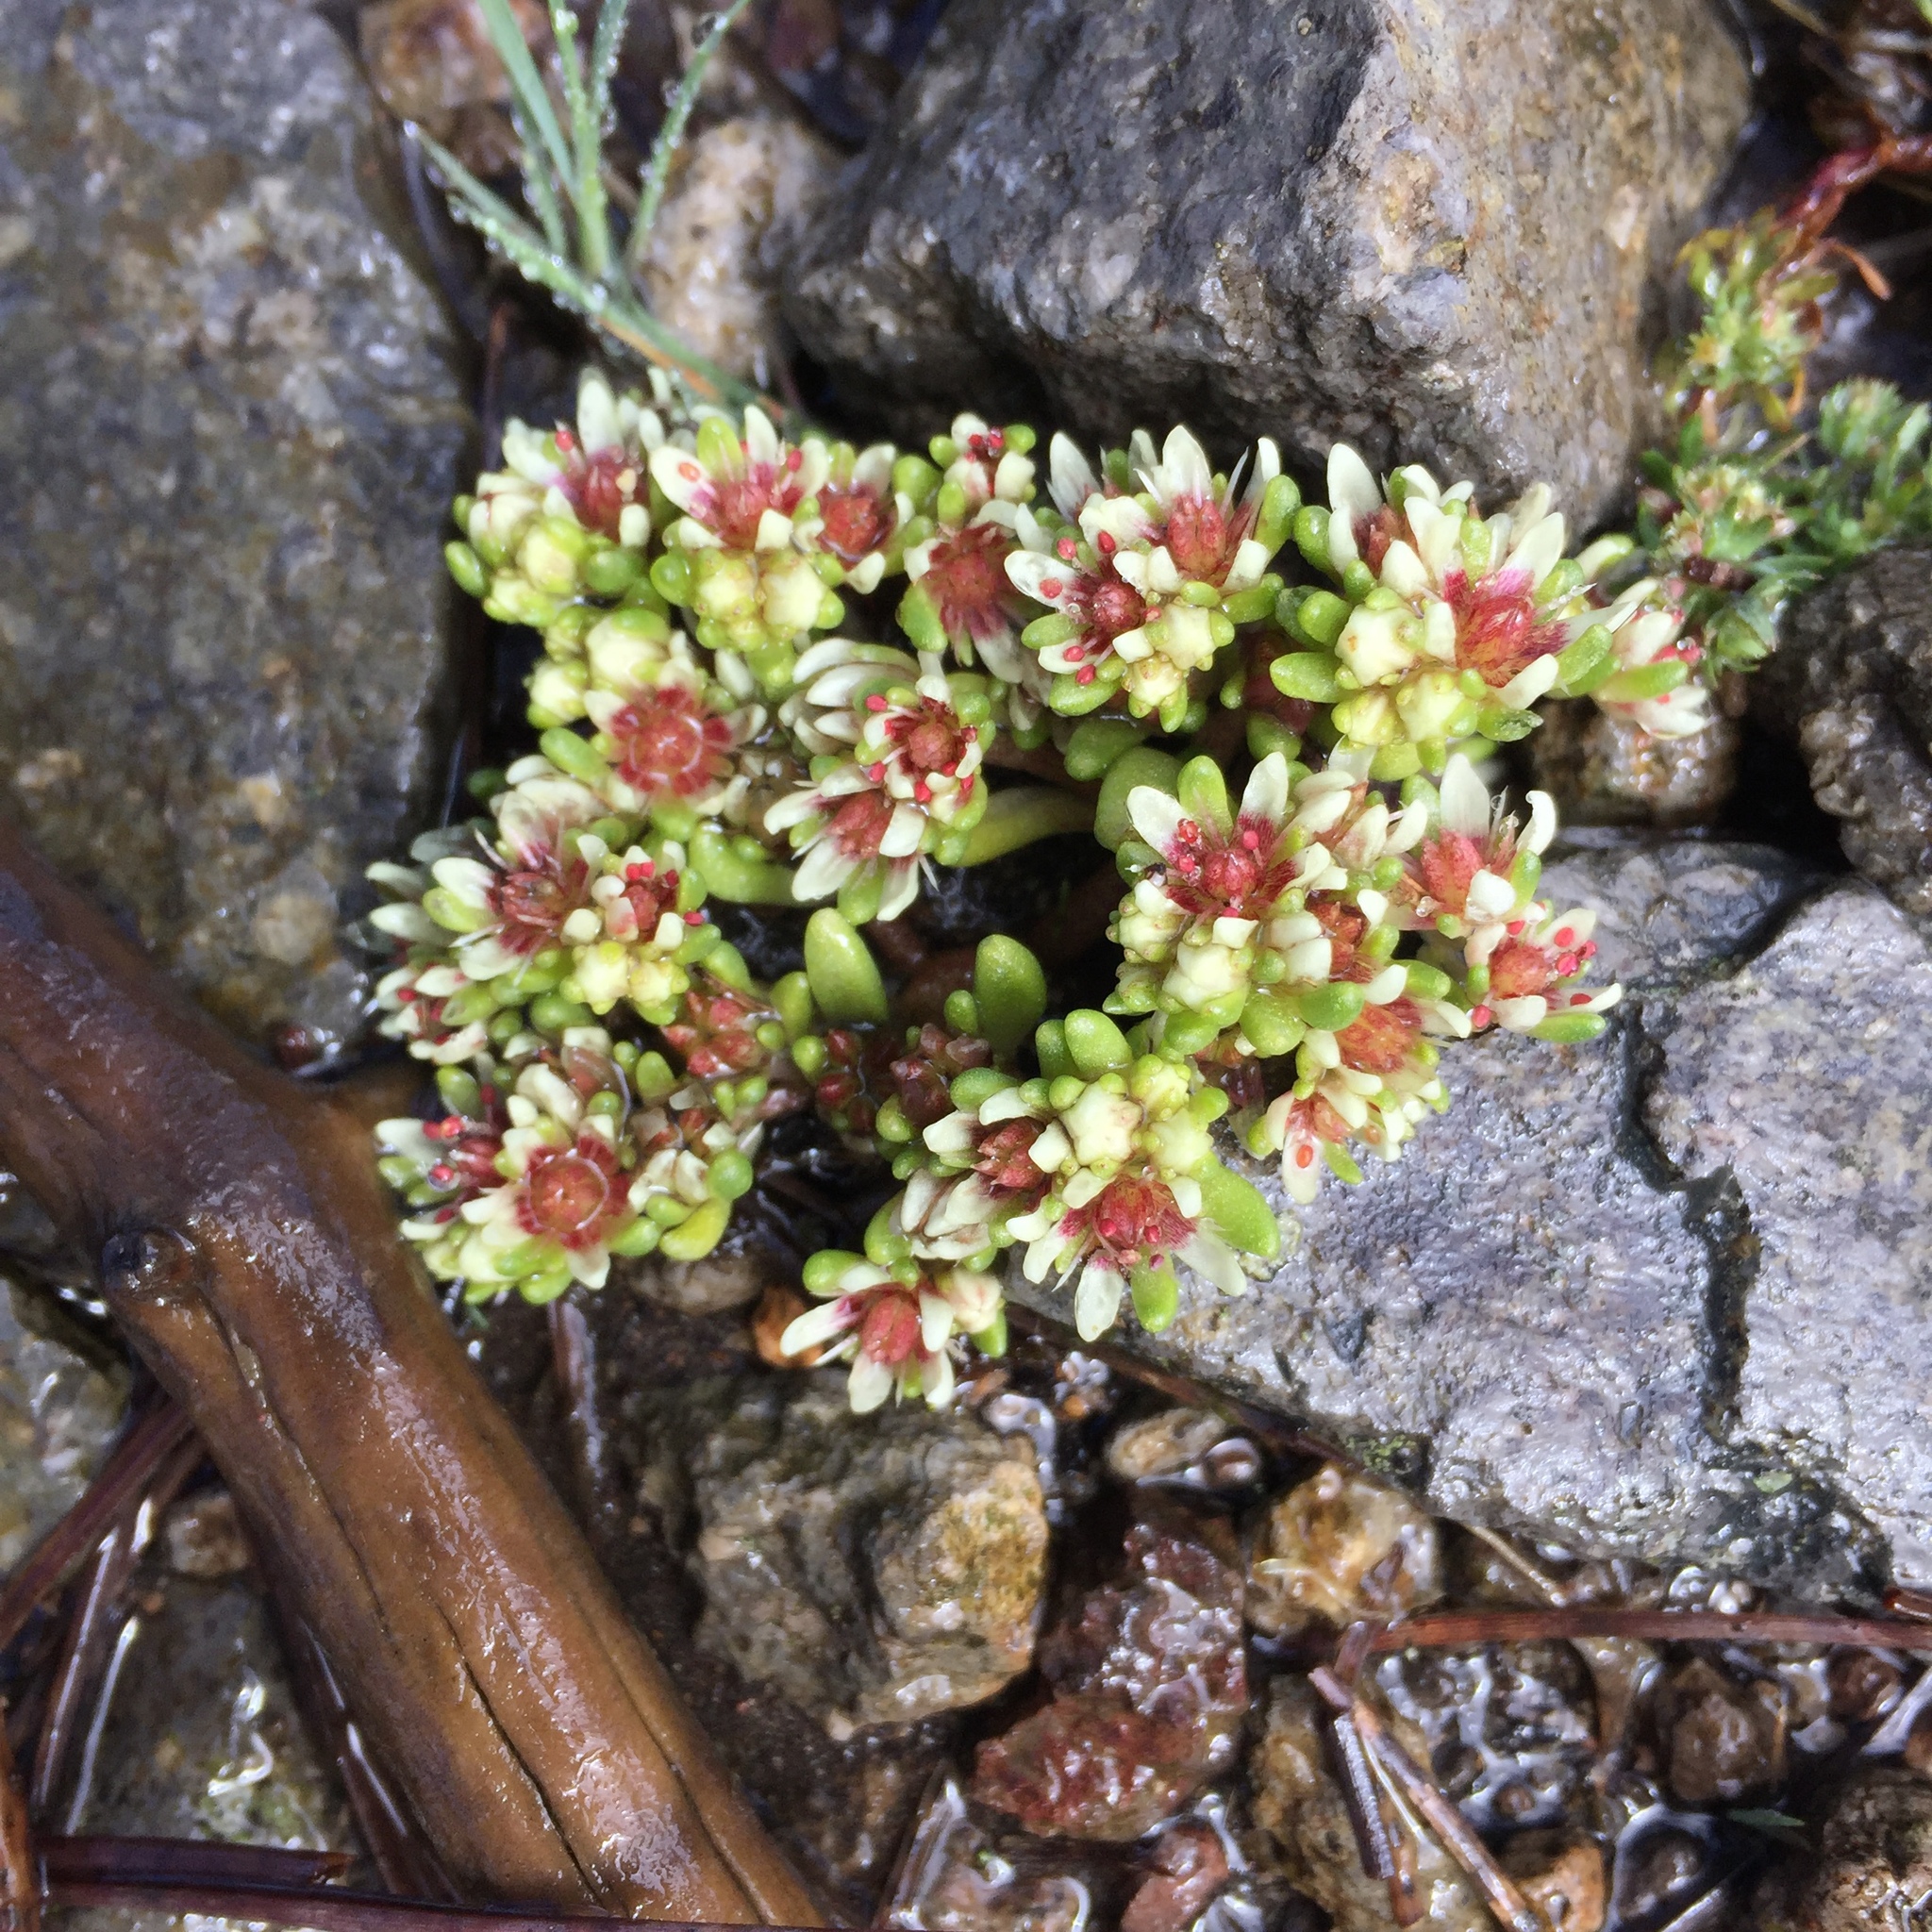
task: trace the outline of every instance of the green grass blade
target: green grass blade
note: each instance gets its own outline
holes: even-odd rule
[[[418,137],[426,155],[448,183],[453,213],[479,232],[491,247],[510,261],[525,277],[543,287],[579,312],[590,316],[595,306],[591,293],[561,250],[556,248],[510,207],[478,180],[448,150],[419,130]]]
[[[571,158],[547,92],[507,0],[481,0],[481,9],[493,45],[510,81],[516,102],[539,136],[558,179],[567,182],[571,179]]]
[[[577,38],[577,22],[569,0],[550,0],[550,16],[558,57],[571,130],[572,174],[564,184],[575,209],[579,258],[585,273],[592,281],[601,282],[608,276],[611,257],[606,196],[599,169],[603,127],[593,112]]]
[[[633,275],[641,267],[666,188],[672,160],[682,138],[710,61],[750,0],[731,0],[695,47],[657,137],[641,183],[640,202],[626,250],[626,266]]]

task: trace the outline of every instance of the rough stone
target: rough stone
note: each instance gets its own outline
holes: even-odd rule
[[[1536,785],[1552,794],[1564,824],[1646,824],[1675,827],[1711,823],[1736,789],[1741,732],[1736,721],[1720,713],[1702,731],[1682,739],[1657,739],[1635,724],[1602,711],[1589,699],[1556,700],[1544,708],[1542,724],[1528,741]]]
[[[705,357],[763,386],[770,386],[779,337],[778,263],[824,197],[838,157],[829,143],[786,115],[734,116],[706,128],[688,142],[654,228],[641,268],[654,311]]]
[[[1766,1880],[1754,1898],[1750,1923],[1761,1932],[1863,1932],[1890,1924],[1912,1927],[1923,1922],[1924,1895],[1932,1889],[1932,1785],[1901,1767],[1879,1765],[1856,1771],[1836,1792],[1823,1825],[1817,1857],[1793,1862]]]
[[[97,1469],[119,1424],[125,1398],[125,1376],[110,1374],[68,1341],[46,1330],[38,1307],[0,1275],[0,1576],[11,1571],[77,1499]]]
[[[955,0],[879,136],[857,162],[792,263],[786,309],[805,342],[859,405],[894,399],[901,422],[929,425],[958,408],[1043,410],[1053,422],[1106,437],[1183,417],[1229,450],[1264,432],[1307,465],[1344,437],[1380,464],[1424,460],[1497,491],[1545,478],[1586,523],[1627,489],[1632,446],[1647,430],[1643,349],[1655,282],[1724,165],[1747,107],[1746,73],[1716,9],[1694,0],[1623,0],[1591,8],[1537,9],[1481,0],[1440,9],[1416,0],[1244,0],[1192,9],[1149,0]]]
[[[1298,1636],[1312,1624],[1340,1627],[1363,1617],[1384,1620],[1409,1612],[1441,1594],[1439,1535],[1435,1524],[1400,1492],[1329,1463],[1275,1503],[1256,1534],[1244,1608],[1251,1624],[1268,1636]]]
[[[1886,551],[1803,600],[1790,614],[1778,650],[1752,683],[1753,710],[1769,725],[1797,739],[1819,806],[1841,822],[1840,841],[1851,863],[1928,929],[1932,929],[1932,550]]]
[[[125,0],[108,25],[91,8],[36,0],[0,14],[0,200],[9,208],[0,265],[0,793],[58,865],[90,883],[212,1008],[251,1035],[280,1024],[338,1039],[357,1024],[361,986],[341,927],[362,906],[362,866],[401,845],[439,784],[445,695],[444,632],[454,599],[440,559],[442,521],[471,431],[450,336],[429,288],[391,236],[372,106],[348,49],[312,8],[294,0]]]
[[[1600,907],[1601,966],[1629,989],[1605,1039],[1575,1049],[1491,1037],[1443,1056],[1454,1105],[1394,1162],[1287,1217],[1291,1248],[1271,1276],[1233,1300],[1191,1280],[1174,1326],[1151,1341],[1127,1325],[1125,1344],[1197,1378],[1284,1413],[1422,1496],[1433,1513],[1521,1532],[1594,1556],[1697,1562],[1821,1595],[1932,1575],[1932,1474],[1923,1394],[1932,1377],[1932,1039],[1921,1019],[1932,991],[1932,951],[1874,889],[1856,879],[1828,884],[1765,848],[1603,835],[1548,869],[1556,900]],[[1057,1293],[1014,1284],[1020,1298],[1054,1311]]]
[[[733,1387],[726,1425],[693,1450],[690,1489],[698,1526],[693,1569],[707,1600],[697,1641],[823,1718],[835,1736],[862,1724],[902,1723],[985,1700],[1029,1665],[1044,1587],[1047,1524],[1031,1446],[1024,1437],[1000,1438],[971,1415],[898,1408],[858,1423],[848,1412],[842,1370],[791,1384],[769,1378]]]

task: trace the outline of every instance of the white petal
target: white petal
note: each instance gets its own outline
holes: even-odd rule
[[[1486,787],[1464,754],[1459,752],[1450,756],[1439,789],[1441,827],[1442,831],[1477,839],[1487,838],[1491,824],[1491,802]]]
[[[1164,857],[1172,858],[1180,824],[1188,816],[1176,798],[1155,786],[1139,786],[1130,791],[1127,803],[1130,821],[1142,840]]]
[[[1096,1257],[1084,1268],[1075,1295],[1074,1309],[1076,1332],[1084,1341],[1095,1341],[1115,1323],[1125,1284],[1123,1275],[1109,1263]]]
[[[855,1357],[848,1380],[848,1402],[854,1413],[867,1413],[879,1408],[893,1391],[896,1381],[895,1372],[876,1361],[861,1350]]]
[[[1180,1258],[1212,1282],[1224,1293],[1233,1295],[1242,1292],[1247,1284],[1235,1250],[1221,1237],[1202,1227],[1179,1250]]]
[[[1243,791],[1240,816],[1257,819],[1278,824],[1285,818],[1288,799],[1288,772],[1286,758],[1279,751],[1271,753],[1257,764]]]
[[[1383,505],[1383,493],[1362,458],[1349,445],[1338,442],[1330,451],[1327,466],[1327,491],[1331,515],[1329,548],[1331,561],[1340,569],[1358,558],[1354,534],[1355,523],[1374,515]]]

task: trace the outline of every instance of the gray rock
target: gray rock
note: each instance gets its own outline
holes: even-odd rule
[[[1864,882],[1819,883],[1793,862],[1762,848],[1688,841],[1649,844],[1607,835],[1548,869],[1555,899],[1601,907],[1602,965],[1631,990],[1604,1040],[1574,1050],[1492,1037],[1443,1056],[1452,1110],[1357,1189],[1329,1188],[1286,1224],[1298,1238],[1272,1276],[1237,1300],[1190,1282],[1176,1324],[1156,1341],[1130,1332],[1128,1346],[1294,1419],[1420,1493],[1434,1512],[1549,1539],[1591,1555],[1704,1562],[1818,1594],[1869,1591],[1888,1573],[1932,1577],[1932,1461],[1919,1403],[1932,1373],[1932,954],[1902,917]],[[1065,1315],[1054,1293],[1021,1288],[1020,1298]]]
[[[1240,0],[1190,8],[1155,0],[954,0],[914,75],[793,260],[786,310],[807,345],[859,404],[896,403],[899,422],[929,425],[961,408],[1030,411],[1109,438],[1183,417],[1228,451],[1264,432],[1311,466],[1341,437],[1382,464],[1423,460],[1497,491],[1545,478],[1586,524],[1627,489],[1634,444],[1647,430],[1643,341],[1659,273],[1721,170],[1747,108],[1746,72],[1715,8],[1699,0],[1622,0],[1593,8],[1526,8],[1493,0],[1434,8],[1414,0]]]
[[[124,0],[109,12],[41,1],[0,13],[0,794],[59,866],[88,880],[211,1007],[250,1034],[285,1023],[339,1038],[356,1023],[361,986],[339,934],[360,905],[362,866],[398,847],[436,793],[446,709],[444,639],[452,600],[439,554],[445,509],[471,431],[452,341],[433,294],[389,232],[374,112],[350,53],[313,9],[293,0]]]
[[[0,1577],[11,1572],[80,1495],[98,1468],[120,1424],[125,1398],[125,1375],[106,1372],[72,1340],[52,1332],[41,1307],[0,1275]]]
[[[1762,721],[1798,741],[1819,806],[1841,821],[1840,842],[1852,864],[1932,931],[1932,550],[1886,551],[1803,600],[1790,615],[1779,649],[1752,683],[1753,709]]]
[[[214,1583],[164,1574],[151,1579],[117,1656],[84,1782],[56,1796],[64,1829],[104,1834],[190,1839],[324,1850],[358,1850],[343,1792],[301,1727],[282,1657],[256,1588],[238,1577]],[[166,1932],[185,1922],[165,1912],[83,1911],[63,1914],[73,1932]],[[215,1932],[241,1923],[210,1918],[192,1921]]]
[[[987,1699],[1029,1665],[1044,1591],[1047,1524],[1031,1446],[1023,1437],[1000,1438],[969,1413],[894,1408],[858,1422],[848,1413],[841,1371],[788,1383],[766,1378],[731,1387],[725,1425],[688,1449],[697,1532],[693,1569],[707,1600],[697,1641],[822,1717],[836,1737],[862,1724],[903,1723]]]
[[[1873,890],[1848,883],[1807,906],[1767,950],[1733,978],[1687,991],[1669,1011],[1645,1012],[1644,1026],[1662,1060],[1644,1102],[1647,1126],[1690,1188],[1720,1188],[1730,1197],[1736,1263],[1711,1316],[1739,1332],[1709,1391],[1723,1433],[1839,1491],[1889,1544],[1896,1569],[1914,1578],[1932,1576],[1932,1448],[1924,1409],[1932,1353],[1932,961],[1924,940]]]

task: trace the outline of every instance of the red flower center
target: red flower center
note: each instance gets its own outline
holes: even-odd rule
[[[1563,648],[1565,630],[1562,622],[1540,616],[1526,572],[1507,569],[1472,581],[1461,572],[1453,573],[1444,585],[1444,594],[1457,621],[1457,661],[1459,668],[1475,670],[1491,688],[1500,688],[1534,660]]]
[[[624,1196],[616,1190],[619,1172],[616,1151],[595,1135],[581,1135],[573,1148],[539,1154],[530,1165],[519,1207],[519,1220],[529,1234],[553,1239],[568,1249],[582,1249],[603,1241],[625,1211]]]
[[[828,488],[820,493],[824,545],[849,567],[882,543],[891,524],[891,508],[871,489],[860,486],[845,489]]]
[[[566,456],[565,472],[559,486],[571,504],[580,525],[614,541],[619,539],[622,510],[641,499],[643,477],[638,462],[621,448],[607,449],[588,458],[576,450],[565,432],[558,440]]]
[[[1368,919],[1358,908],[1342,900],[1326,895],[1316,895],[1307,902],[1306,908],[1318,922],[1331,944],[1330,975],[1337,978],[1348,976],[1355,962],[1355,956],[1368,929]]]
[[[1138,591],[1113,573],[1109,563],[1107,575],[1097,580],[1086,592],[1083,601],[1088,630],[1108,649],[1117,637],[1141,626],[1146,618],[1147,607]]]
[[[708,712],[686,687],[672,683],[641,696],[614,716],[607,730],[616,748],[615,768],[624,782],[650,798],[693,796],[720,781],[728,774],[732,734],[728,722]]]
[[[1490,849],[1464,833],[1445,832],[1424,842],[1417,851],[1416,863],[1425,893],[1446,910],[1459,914],[1465,909],[1468,891],[1475,874],[1492,861]],[[1493,869],[1506,874],[1513,857],[1513,840],[1507,835],[1497,842]]]
[[[935,544],[922,586],[938,608],[941,625],[949,636],[979,640],[1008,628],[1008,609],[1012,593],[1005,570],[1005,558],[1014,546],[1010,535],[996,524],[973,525]]]
[[[1294,860],[1277,854],[1280,831],[1270,821],[1243,815],[1226,838],[1191,819],[1182,820],[1167,855],[1168,872],[1163,885],[1170,898],[1193,918],[1209,918],[1224,913],[1242,918],[1259,918],[1279,899],[1296,875]]]
[[[496,940],[513,953],[530,955],[554,942],[561,925],[571,913],[587,904],[588,869],[579,858],[552,853],[541,854],[537,863],[526,869],[504,872],[489,890],[488,902],[496,921]]]
[[[1256,520],[1257,506],[1245,505],[1230,515],[1214,497],[1187,497],[1177,500],[1170,510],[1163,541],[1180,573],[1188,577],[1217,584],[1223,583]]]
[[[866,1311],[859,1325],[859,1345],[863,1354],[884,1366],[895,1368],[923,1354],[919,1303],[913,1291],[902,1288],[887,1287],[868,1292]]]
[[[801,498],[801,491],[794,475],[766,463],[752,464],[745,475],[717,483],[708,493],[709,503],[700,502],[693,513],[718,535],[726,548],[741,551],[755,550],[761,517],[768,508],[789,519]]]
[[[1060,1224],[1062,1235],[1084,1235],[1089,1243],[1101,1249],[1124,1273],[1145,1263],[1155,1266],[1192,1236],[1192,1224],[1180,1212],[1166,1184],[1148,1178],[1120,1174],[1087,1207],[1070,1211]]]
[[[1422,1015],[1416,1005],[1405,996],[1381,1006],[1366,1006],[1357,1020],[1335,1036],[1343,1064],[1353,1070],[1387,1075],[1403,1068],[1421,1036]]]
[[[1049,1178],[1031,1158],[1030,1149],[1042,1129],[1042,1123],[1029,1119],[1018,1118],[999,1124],[978,1142],[974,1165],[991,1195],[1002,1201],[1017,1197],[1034,1203],[1044,1193]]]
[[[1492,952],[1490,961],[1490,996],[1493,999],[1510,999],[1545,993],[1557,975],[1551,955],[1541,945],[1521,939],[1507,939]]]
[[[1379,573],[1390,545],[1399,538],[1407,541],[1407,532],[1405,521],[1393,507],[1384,504],[1367,517],[1357,519],[1352,529],[1360,558],[1372,572]]]
[[[893,815],[894,803],[881,791],[872,791],[854,795],[838,808],[825,832],[843,855],[861,862],[876,857]]]

